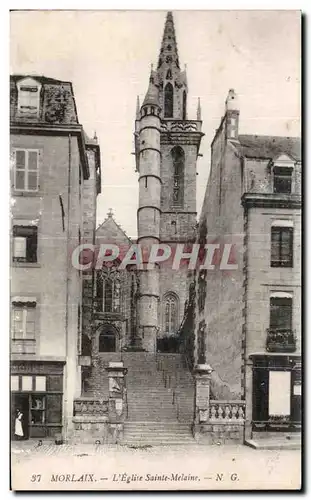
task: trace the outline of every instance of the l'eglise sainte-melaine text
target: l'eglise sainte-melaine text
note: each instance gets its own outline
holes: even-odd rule
[[[152,474],[148,473],[144,475],[140,475],[135,473],[134,474],[121,473],[117,474],[113,474],[113,482],[127,482],[125,483],[145,481],[150,482],[177,481],[200,481],[199,477],[195,475],[182,473],[158,474]]]

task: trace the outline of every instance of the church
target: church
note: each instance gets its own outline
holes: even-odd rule
[[[137,215],[137,243],[147,249],[153,244],[164,243],[173,248],[178,244],[187,244],[195,241],[196,219],[196,166],[202,135],[201,128],[200,107],[195,120],[189,119],[187,112],[187,97],[188,91],[186,71],[180,69],[173,15],[170,11],[167,15],[156,69],[151,69],[147,92],[141,106],[138,98],[134,133],[136,168],[139,186],[139,201]],[[115,352],[131,350],[141,350],[152,353],[159,352],[179,352],[178,330],[183,318],[188,292],[190,275],[185,269],[173,270],[167,265],[159,265],[153,270],[128,270],[118,271],[116,266],[95,270],[94,285],[94,318],[100,318],[94,325],[99,339],[95,342],[99,352]],[[107,218],[96,230],[96,244],[111,243],[123,247],[133,243],[114,219],[111,211]]]

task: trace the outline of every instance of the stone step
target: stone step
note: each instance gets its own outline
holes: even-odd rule
[[[124,423],[126,429],[135,428],[141,427],[140,428],[156,429],[163,432],[163,428],[168,429],[173,429],[190,430],[190,426],[186,424],[181,424],[178,422],[170,423],[172,422],[163,421],[160,425],[158,422],[154,421],[137,421],[133,422],[129,420]]]
[[[278,439],[274,438],[267,439],[261,438],[263,439],[256,440],[252,439],[244,441],[246,445],[254,449],[265,450],[301,450],[301,442],[299,439],[287,440],[286,438],[282,438]]]

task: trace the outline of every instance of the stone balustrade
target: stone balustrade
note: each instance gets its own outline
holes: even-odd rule
[[[234,401],[228,401],[210,400],[209,405],[209,421],[217,422],[218,423],[222,422],[235,421],[244,421],[245,417],[245,401],[238,400]]]
[[[201,122],[196,120],[164,120],[166,121],[161,124],[161,130],[164,132],[200,132],[201,130]]]

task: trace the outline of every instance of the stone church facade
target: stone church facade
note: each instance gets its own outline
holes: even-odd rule
[[[129,239],[110,213],[102,225],[96,229],[95,245],[103,243],[115,244],[120,248],[127,248],[133,243],[137,243],[143,248],[148,248],[151,244],[169,244],[173,252],[177,243],[186,245],[195,241],[196,215],[196,165],[202,135],[199,105],[196,120],[188,120],[187,109],[188,88],[186,72],[180,69],[173,17],[169,11],[166,19],[157,67],[151,70],[147,92],[141,107],[138,98],[134,133],[136,164],[139,186],[139,201],[137,215],[138,236],[136,242]],[[91,353],[93,361],[103,352],[116,352],[132,350],[140,350],[150,352],[179,352],[178,330],[183,318],[187,299],[190,275],[186,269],[172,270],[171,265],[141,270],[134,269],[118,270],[118,260],[112,265],[85,272],[88,277],[85,288],[84,315],[85,354]],[[89,375],[85,391],[96,385],[92,369]]]

